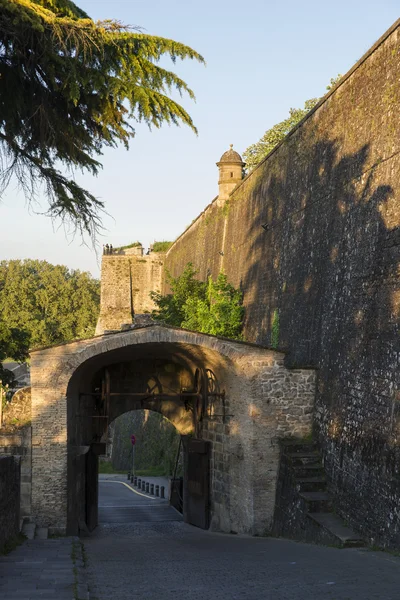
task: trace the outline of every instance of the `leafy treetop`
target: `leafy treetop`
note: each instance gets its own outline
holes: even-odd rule
[[[0,261],[0,323],[7,324],[7,328],[12,332],[20,329],[29,334],[31,346],[47,346],[93,335],[99,309],[100,283],[88,273],[71,270],[61,265],[53,265],[45,261],[33,260]],[[7,342],[9,356],[20,361],[13,350],[11,354],[9,342]],[[0,334],[0,341],[9,339],[4,332]],[[17,343],[19,334],[13,332]]]
[[[199,281],[195,277],[198,272],[194,269],[192,263],[188,263],[181,276],[174,278],[167,272],[167,281],[171,290],[171,294],[163,295],[152,291],[151,296],[157,307],[153,314],[153,318],[160,320],[171,325],[214,335],[236,339],[242,339],[242,330],[244,314],[244,309],[242,305],[242,293],[229,284],[226,276],[222,271],[218,276],[215,282],[210,276],[207,282]]]
[[[70,171],[77,168],[97,175],[101,164],[98,159],[104,146],[114,147],[121,142],[127,147],[135,132],[129,120],[141,121],[158,128],[164,123],[185,124],[196,131],[191,118],[184,108],[170,97],[173,89],[194,99],[193,91],[173,72],[158,65],[161,56],[168,55],[172,60],[188,58],[203,62],[202,56],[184,44],[160,37],[148,35],[113,20],[95,22],[70,0],[0,0],[0,103],[2,108],[0,116],[0,158],[3,162],[0,177],[1,191],[5,190],[12,176],[16,177],[29,199],[35,196],[40,186],[45,190],[49,204],[48,214],[73,224],[82,233],[87,232],[93,237],[99,225],[103,203],[59,170],[61,166]]]
[[[243,158],[246,163],[246,169],[251,172],[288,134],[293,128],[298,123],[304,118],[315,105],[319,102],[320,98],[313,98],[306,101],[303,108],[293,109],[292,107],[289,111],[289,116],[285,119],[268,130],[264,134],[257,143],[251,145],[243,152]],[[341,78],[339,74],[336,78],[332,78],[326,90],[329,90],[336,85]]]
[[[137,241],[130,244],[114,248],[115,251],[129,249],[129,248],[138,247],[142,247],[142,243],[138,241]]]
[[[173,242],[171,241],[157,241],[159,242],[154,242],[154,243],[151,248],[153,252],[167,252],[168,249],[172,246]]]
[[[4,387],[6,385],[12,386],[15,380],[13,373],[2,366],[2,362],[7,358],[11,358],[18,362],[22,362],[28,357],[28,353],[30,338],[29,333],[16,327],[10,327],[0,319],[0,386]]]

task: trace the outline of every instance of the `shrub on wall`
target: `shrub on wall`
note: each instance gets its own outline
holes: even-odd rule
[[[225,274],[221,271],[215,281],[210,276],[206,282],[195,279],[197,272],[189,262],[181,275],[175,279],[167,272],[167,281],[171,290],[171,294],[163,295],[157,292],[151,292],[151,297],[158,308],[152,312],[153,318],[174,326],[182,327],[187,329],[234,339],[242,339],[242,332],[244,313],[241,291],[236,289],[229,283]]]
[[[173,242],[171,241],[157,241],[159,242],[154,242],[154,243],[151,248],[153,252],[167,252],[168,249],[172,246]]]

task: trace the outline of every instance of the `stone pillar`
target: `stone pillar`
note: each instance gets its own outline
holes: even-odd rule
[[[57,390],[34,388],[32,395],[32,518],[39,527],[48,527],[55,533],[66,533],[67,521],[67,400],[65,396],[58,396]]]

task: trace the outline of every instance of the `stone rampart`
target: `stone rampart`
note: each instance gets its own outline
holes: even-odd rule
[[[151,359],[159,364],[167,359],[177,367],[174,375],[169,367],[162,376],[161,370],[157,375],[160,386],[167,382],[174,389],[174,377],[185,390],[192,388],[193,380],[186,378],[197,369],[210,376],[218,393],[207,405],[202,420],[198,421],[178,393],[172,398],[162,399],[160,390],[145,400],[126,395],[114,395],[107,411],[110,421],[130,410],[141,408],[157,411],[167,417],[181,434],[194,434],[203,439],[212,441],[211,490],[212,527],[218,530],[233,531],[261,535],[269,531],[272,526],[279,458],[279,438],[310,435],[315,389],[315,373],[311,370],[289,370],[283,365],[283,354],[250,344],[160,325],[145,327],[93,338],[33,352],[31,357],[33,438],[32,443],[32,513],[36,524],[60,531],[76,534],[79,520],[85,518],[85,506],[82,491],[86,488],[83,461],[93,439],[93,421],[98,422],[93,390],[95,375],[102,366],[108,365],[110,390],[132,390],[136,379],[145,373],[144,360]],[[126,368],[127,359],[137,363],[137,368]],[[107,424],[105,420],[102,434],[107,434]]]
[[[101,295],[100,314],[96,329],[96,335],[100,335],[107,330],[119,330],[122,324],[133,323],[133,313],[144,313],[151,312],[155,306],[150,297],[150,291],[161,291],[165,253],[153,253],[143,256],[139,254],[121,254],[103,255],[102,259],[101,282]]]
[[[243,290],[246,311],[245,334],[247,340],[267,345],[271,342],[272,323],[279,334],[279,348],[288,352],[288,363],[294,367],[318,367],[315,429],[322,446],[326,469],[339,512],[361,533],[375,542],[388,546],[400,547],[400,464],[399,443],[400,421],[399,363],[400,299],[400,78],[399,20],[317,106],[301,124],[237,187],[223,207],[214,201],[178,239],[167,253],[166,265],[173,275],[179,275],[190,260],[200,271],[201,279],[224,269],[230,282]]]

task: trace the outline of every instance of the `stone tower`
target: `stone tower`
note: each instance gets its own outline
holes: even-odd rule
[[[216,163],[219,169],[219,193],[217,201],[218,205],[223,205],[236,186],[243,178],[243,168],[245,164],[242,160],[241,156],[235,151],[233,150],[233,146],[231,143],[230,149],[223,154],[219,162]]]

